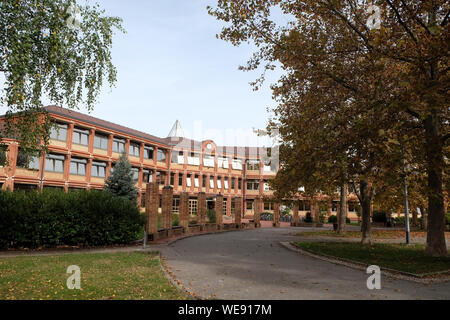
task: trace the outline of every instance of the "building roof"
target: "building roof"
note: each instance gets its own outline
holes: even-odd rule
[[[168,136],[168,138],[185,138],[185,135],[180,123],[179,120],[176,120],[176,121],[170,132]]]

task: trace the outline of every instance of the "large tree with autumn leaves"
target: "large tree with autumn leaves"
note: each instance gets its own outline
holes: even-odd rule
[[[329,113],[330,121],[336,124],[330,134],[335,136],[338,155],[345,155],[349,179],[360,199],[364,211],[370,210],[370,205],[377,187],[384,184],[390,168],[398,169],[404,159],[412,161],[413,146],[418,142],[420,152],[423,156],[423,166],[426,170],[428,214],[427,253],[434,256],[447,255],[444,231],[444,170],[448,165],[448,148],[450,111],[448,105],[449,98],[450,44],[450,4],[444,0],[383,0],[373,1],[349,0],[338,1],[330,0],[218,0],[217,7],[208,9],[210,14],[227,23],[219,37],[236,45],[252,40],[258,49],[243,70],[252,70],[262,67],[266,71],[280,65],[286,73],[274,87],[274,95],[279,103],[271,125],[285,130],[282,136],[288,147],[296,147],[292,140],[297,138],[296,123],[301,115],[313,120],[314,109],[312,96],[327,86],[338,95],[333,113],[329,106],[323,111]],[[381,13],[379,26],[371,28],[374,12],[371,4],[376,5]],[[280,161],[295,167],[295,162],[301,163],[302,157],[294,158],[295,152]],[[291,20],[288,24],[280,25],[280,14]],[[370,216],[366,213],[362,225],[369,223]],[[264,74],[254,83],[257,87],[264,78]],[[329,159],[321,157],[320,162],[327,163]],[[317,101],[316,109],[322,108],[321,102]],[[317,129],[325,132],[326,126]],[[341,119],[345,114],[348,121]],[[301,96],[309,93],[307,99]],[[331,146],[325,143],[321,147]]]
[[[115,30],[123,31],[120,18],[107,16],[97,5],[81,5],[75,0],[1,0],[0,5],[0,74],[4,81],[0,93],[0,105],[8,110],[0,128],[0,143],[4,137],[14,137],[20,141],[22,150],[31,153],[36,153],[47,146],[48,134],[51,123],[43,108],[42,103],[46,98],[54,104],[62,105],[68,108],[78,108],[85,107],[90,111],[93,107],[104,83],[114,84],[116,80],[116,69],[111,61],[112,38]]]

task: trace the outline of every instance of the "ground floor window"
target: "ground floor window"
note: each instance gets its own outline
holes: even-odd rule
[[[227,208],[228,202],[226,198],[225,198],[223,202],[223,214],[226,215],[227,213]]]
[[[300,200],[299,203],[299,211],[310,211],[310,201],[308,200]]]
[[[253,210],[253,201],[248,201],[247,200],[246,205],[247,210]]]
[[[24,192],[26,193],[36,191],[38,190],[38,185],[26,184],[14,184],[14,192]]]
[[[198,203],[197,199],[189,199],[189,214],[193,215],[197,215],[198,209]]]
[[[179,213],[180,199],[178,198],[173,198],[172,212],[177,214]]]
[[[352,202],[348,202],[348,211],[351,212],[357,212],[359,207],[359,204],[356,202],[350,201]]]
[[[274,210],[274,207],[272,202],[264,202],[264,210],[266,211],[270,211]]]
[[[236,210],[235,211],[236,208],[235,203],[233,200],[231,203],[231,214],[235,214]]]

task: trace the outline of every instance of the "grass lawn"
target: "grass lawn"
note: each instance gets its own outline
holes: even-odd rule
[[[308,250],[312,252],[319,253],[369,264],[411,273],[419,274],[450,270],[450,256],[443,258],[436,258],[425,256],[425,245],[412,245],[408,246],[401,244],[374,244],[370,247],[363,246],[359,243],[341,242],[300,242],[294,244],[300,248]]]
[[[163,299],[172,300],[185,298],[165,277],[160,268],[156,253],[143,253],[135,252],[131,253],[72,254],[52,256],[5,258],[0,259],[0,300],[37,300],[41,299],[48,300],[86,300],[93,299],[100,300],[121,299],[144,300]],[[71,265],[78,265],[81,270],[81,290],[69,290],[66,285],[67,280],[70,275],[66,273],[67,267]]]
[[[361,231],[347,231],[344,235],[340,235],[333,231],[314,231],[312,232],[302,232],[294,234],[298,236],[308,237],[313,236],[324,236],[342,238],[361,238]],[[401,239],[405,238],[405,231],[395,230],[372,230],[371,234],[373,239]],[[426,238],[426,232],[416,231],[410,233],[412,238]],[[446,232],[446,238],[450,240],[450,232]]]

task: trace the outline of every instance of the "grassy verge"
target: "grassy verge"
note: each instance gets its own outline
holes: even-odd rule
[[[156,254],[134,252],[130,253],[75,254],[52,256],[5,258],[0,260],[0,300],[37,300],[41,299],[48,300],[86,300],[95,299],[105,300],[114,299],[137,300],[154,300],[163,299],[167,300],[186,299],[179,292],[165,277],[160,268],[159,261]],[[81,290],[69,290],[65,284],[70,275],[65,273],[69,265],[78,265],[81,270]]]
[[[425,256],[425,245],[412,245],[408,246],[401,244],[375,244],[369,247],[363,246],[359,243],[325,242],[300,242],[294,244],[298,247],[313,252],[351,260],[378,266],[411,273],[420,274],[450,270],[450,257],[441,258],[437,258]]]
[[[294,235],[305,237],[318,236],[322,236],[342,238],[361,238],[361,231],[348,231],[344,234],[340,235],[333,231],[314,231],[312,232],[303,232],[297,233]],[[372,239],[401,239],[405,238],[405,231],[395,230],[372,230]],[[416,231],[411,233],[411,238],[426,238],[426,232]],[[446,232],[446,238],[450,240],[450,232]]]

